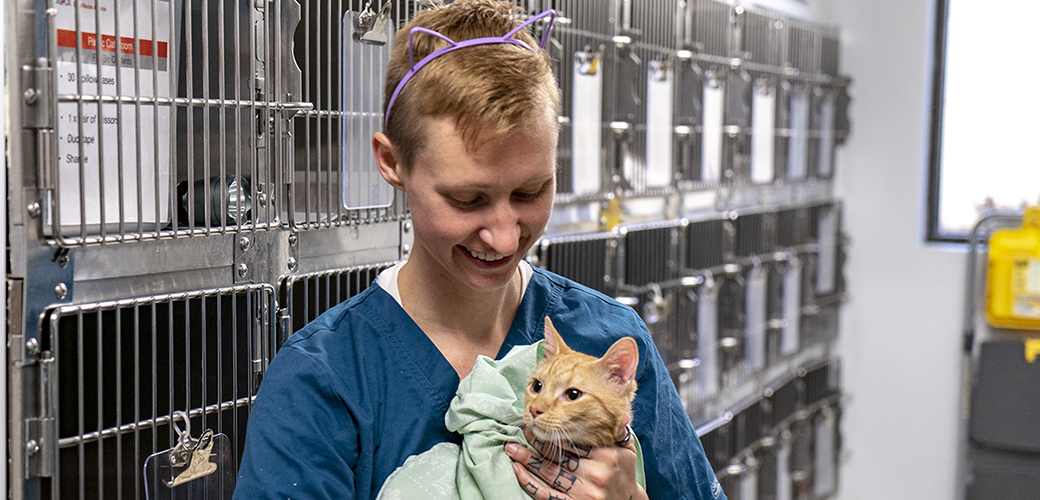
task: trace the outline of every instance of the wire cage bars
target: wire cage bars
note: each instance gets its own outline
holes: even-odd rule
[[[273,354],[270,331],[274,292],[268,285],[249,286],[59,307],[46,315],[50,344],[41,347],[54,353],[50,388],[55,407],[52,419],[56,434],[56,449],[41,450],[45,454],[54,452],[55,468],[49,486],[53,491],[40,491],[40,498],[143,498],[144,480],[142,465],[148,455],[173,447],[177,441],[170,424],[175,411],[185,411],[197,429],[210,429],[230,436],[235,466],[242,449],[249,410],[266,366]]]
[[[283,308],[278,315],[281,322],[279,344],[283,343],[289,336],[329,309],[366,289],[376,278],[380,272],[394,265],[394,263],[381,263],[298,275],[287,277],[279,288],[279,303]]]

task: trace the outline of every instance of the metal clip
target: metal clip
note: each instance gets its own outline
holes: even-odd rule
[[[598,73],[603,54],[605,47],[601,44],[596,52],[592,52],[592,46],[586,45],[583,51],[576,52],[574,56],[578,72],[583,75],[594,75]]]
[[[364,10],[354,18],[354,26],[355,30],[352,36],[355,42],[377,45],[385,45],[388,41],[386,30],[387,23],[389,22],[392,3],[391,1],[386,1],[379,10],[377,15],[371,8],[371,1],[366,3]]]
[[[660,286],[656,283],[652,283],[649,285],[651,292],[651,299],[644,304],[644,321],[649,324],[654,324],[660,321],[669,319],[671,312],[671,297],[665,298]]]
[[[203,432],[199,439],[192,438],[190,431],[190,419],[186,412],[176,411],[171,422],[178,437],[178,443],[170,453],[170,467],[184,469],[168,482],[166,486],[172,488],[191,481],[211,474],[217,470],[217,464],[210,462],[210,456],[214,443],[214,433],[210,428]],[[178,416],[182,418],[186,428],[182,431],[175,420]]]

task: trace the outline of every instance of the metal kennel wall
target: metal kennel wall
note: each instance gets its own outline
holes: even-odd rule
[[[155,453],[176,448],[181,424],[226,435],[236,465],[250,408],[268,364],[286,338],[320,313],[368,287],[380,270],[407,257],[413,243],[407,201],[385,185],[372,166],[370,139],[381,123],[383,70],[395,28],[432,3],[427,0],[96,0],[13,0],[5,3],[6,138],[8,170],[7,476],[10,498],[145,498],[144,461]],[[752,7],[715,0],[515,0],[529,14],[553,8],[558,15],[548,48],[562,95],[557,202],[546,234],[528,256],[532,263],[575,279],[636,308],[646,321],[730,498],[777,498],[777,487],[822,497],[835,489],[819,477],[835,455],[840,388],[835,374],[820,392],[816,366],[838,366],[829,352],[845,287],[841,274],[841,205],[831,192],[834,151],[848,132],[846,78],[840,74],[838,31]]]

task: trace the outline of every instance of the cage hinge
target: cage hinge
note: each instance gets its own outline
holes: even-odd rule
[[[33,418],[24,420],[24,438],[25,478],[30,479],[38,477],[50,477],[54,476],[55,453],[57,448],[55,427],[56,423],[54,417],[48,418]]]
[[[26,65],[22,67],[22,82],[23,128],[48,129],[53,129],[55,117],[53,111],[56,100],[54,80],[54,71],[44,57],[37,61],[36,66]]]
[[[51,397],[53,387],[51,373],[54,358],[48,350],[35,353],[36,359],[34,366],[25,367],[35,371],[38,393],[38,398],[35,405],[30,404],[29,408],[35,406],[38,410],[37,417],[24,418],[23,438],[24,475],[26,479],[41,477],[53,477],[55,468],[57,444],[56,437],[56,421],[51,412],[51,406],[54,401]]]

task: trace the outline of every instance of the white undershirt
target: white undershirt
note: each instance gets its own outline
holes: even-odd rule
[[[399,273],[405,262],[403,261],[383,271],[379,274],[376,280],[377,284],[393,297],[399,304],[403,306],[398,285],[398,281]],[[518,266],[521,276],[521,298],[522,298],[533,274],[533,269],[528,262],[521,260]]]

